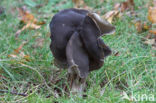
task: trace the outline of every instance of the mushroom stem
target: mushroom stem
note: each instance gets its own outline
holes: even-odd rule
[[[73,95],[77,95],[82,96],[83,94],[86,82],[86,78],[80,78],[77,74],[73,73],[69,73],[69,75],[70,75],[68,80],[71,80],[69,81],[70,83],[71,92]]]

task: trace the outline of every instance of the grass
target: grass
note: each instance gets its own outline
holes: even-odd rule
[[[144,5],[148,3],[148,0],[135,0],[135,12],[139,15],[136,18],[125,14],[120,18],[114,20],[113,25],[117,26],[116,27],[116,32],[114,35],[104,36],[103,38],[106,44],[110,46],[114,53],[119,51],[119,56],[112,55],[107,58],[103,67],[99,70],[91,72],[87,80],[87,87],[86,94],[88,95],[85,99],[73,96],[69,97],[62,92],[63,85],[67,84],[66,79],[67,74],[66,70],[60,70],[54,66],[52,62],[53,58],[49,48],[50,40],[49,35],[49,23],[52,17],[52,15],[62,9],[69,8],[73,7],[71,0],[67,1],[68,0],[44,0],[46,1],[38,0],[30,0],[22,2],[21,0],[0,0],[0,6],[5,7],[5,15],[1,16],[0,14],[0,90],[15,91],[21,93],[26,92],[29,96],[24,97],[7,93],[0,93],[0,101],[3,103],[11,102],[36,103],[50,103],[54,102],[65,103],[130,103],[132,102],[126,99],[122,99],[123,96],[120,94],[128,95],[128,97],[132,97],[133,93],[137,99],[139,95],[146,94],[149,96],[150,94],[154,95],[155,102],[156,100],[156,65],[155,51],[151,49],[151,45],[144,45],[142,39],[149,33],[145,32],[141,33],[137,33],[134,25],[132,22],[135,18],[143,21],[147,21],[147,9]],[[26,5],[29,10],[31,10],[32,14],[40,20],[46,21],[46,24],[39,29],[35,30],[24,30],[16,40],[15,34],[18,29],[19,31],[20,22],[16,8]],[[108,11],[112,10],[114,4],[124,0],[106,0],[102,3],[99,3],[98,0],[84,0],[88,5],[96,10],[100,10],[103,14]],[[23,46],[22,50],[25,54],[30,56],[29,60],[26,60],[20,57],[18,58],[11,58],[7,56],[13,52],[13,51],[19,47],[24,40],[28,42]],[[35,43],[37,38],[41,38],[44,39],[43,46],[34,48]],[[56,95],[53,90],[57,91],[59,90],[63,95],[56,98],[53,96]],[[45,4],[40,9],[33,7],[39,4]],[[149,103],[149,101],[144,100],[143,103]],[[30,1],[36,1],[32,3]],[[102,6],[105,9],[101,9]],[[143,7],[140,10],[139,7]],[[66,3],[62,2],[65,1]]]

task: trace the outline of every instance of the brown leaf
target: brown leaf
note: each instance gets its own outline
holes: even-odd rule
[[[149,30],[152,26],[146,22],[144,22],[143,27],[144,30]]]
[[[128,9],[128,3],[127,2],[123,2],[121,5],[121,12],[123,12]]]
[[[80,8],[80,6],[82,6],[86,5],[84,1],[82,0],[72,0],[73,4],[74,2],[74,7],[76,8]]]
[[[152,39],[147,39],[144,43],[148,45],[151,45],[153,50],[156,50],[156,38]]]
[[[28,23],[32,23],[36,24],[37,23],[37,19],[31,14],[27,11],[23,11],[25,10],[22,8],[18,8],[20,18],[22,19],[20,20],[26,24]]]
[[[42,26],[39,26],[45,24],[45,22],[43,21],[39,22],[33,15],[24,9],[22,8],[18,8],[20,19],[21,17],[21,23],[22,21],[25,25],[21,28],[23,29],[18,30],[15,35],[15,37],[18,37],[20,33],[26,29],[38,29]]]
[[[121,3],[121,12],[125,12],[124,11],[129,9],[133,11],[134,9],[134,7],[135,5],[133,0],[128,0],[126,1]]]
[[[156,29],[154,30],[149,30],[149,32],[155,35],[156,35]]]
[[[112,23],[114,17],[117,17],[118,13],[119,15],[119,10],[113,10],[108,12],[103,16],[102,17],[108,21],[110,23]]]
[[[128,0],[127,2],[132,6],[134,7],[135,5],[133,0]]]
[[[141,21],[137,21],[135,24],[135,25],[137,32],[140,32],[138,33],[142,32],[143,25],[142,25]]]
[[[21,58],[27,61],[30,61],[30,56],[25,54],[23,51],[21,51],[17,54],[10,54],[7,56],[15,59],[21,59]]]
[[[83,9],[92,10],[92,8],[88,6],[87,5],[84,1],[85,0],[72,0],[73,4],[74,2],[74,7],[77,8],[81,8],[82,6]]]
[[[23,47],[27,42],[28,41],[23,41],[21,45],[16,49],[14,51],[15,53],[19,53]]]
[[[156,7],[149,7],[148,10],[148,20],[154,24],[155,22],[156,24]]]
[[[33,24],[42,25],[46,23],[43,21],[39,21],[35,18],[33,14],[32,14],[27,11],[25,10],[27,9],[19,8],[18,9],[20,18],[22,19],[20,20],[26,24],[30,24],[29,23]]]
[[[149,25],[147,22],[142,23],[139,19],[138,21],[134,20],[133,22],[135,26],[138,33],[140,33],[144,31],[148,30],[152,27],[150,23]]]
[[[11,57],[16,59],[21,58],[26,59],[24,60],[30,61],[30,56],[29,55],[25,55],[25,54],[22,50],[23,46],[27,43],[27,41],[23,41],[21,45],[16,49],[12,52],[14,53],[9,54],[8,57]]]
[[[16,58],[19,57],[15,54],[9,54],[8,57]]]
[[[18,30],[15,35],[16,39],[18,37],[21,32],[27,29],[38,29],[42,26],[31,23],[29,23],[25,25],[21,28],[23,29]]]
[[[30,61],[30,56],[28,55],[24,55],[24,59],[27,59],[25,60]]]
[[[117,52],[113,55],[116,56],[120,56],[119,52]]]

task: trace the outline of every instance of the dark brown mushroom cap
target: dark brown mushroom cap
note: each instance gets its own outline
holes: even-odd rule
[[[52,52],[55,59],[56,64],[57,64],[61,67],[68,67],[69,69],[77,68],[73,70],[78,73],[81,78],[85,78],[88,74],[88,72],[94,70],[98,69],[103,65],[104,59],[107,56],[111,53],[111,51],[108,46],[106,46],[102,39],[99,37],[102,35],[113,31],[116,29],[112,25],[107,22],[102,21],[102,20],[98,15],[94,13],[90,13],[89,11],[80,9],[76,9],[70,8],[72,9],[68,9],[61,11],[55,15],[50,23],[51,39],[51,43],[50,48]]]

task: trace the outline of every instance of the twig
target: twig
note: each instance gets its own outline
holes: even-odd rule
[[[0,93],[8,93],[21,96],[25,96],[23,97],[27,96],[27,94],[14,92],[12,91],[4,90],[0,90]]]

